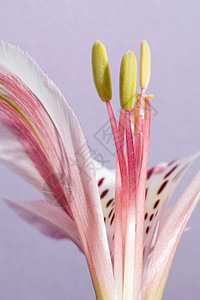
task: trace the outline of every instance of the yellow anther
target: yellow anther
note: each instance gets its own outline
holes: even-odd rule
[[[152,94],[148,95],[145,95],[145,99],[146,97],[149,101],[150,100],[155,96]],[[136,96],[137,101],[139,101],[140,97],[140,93],[137,93]]]
[[[108,59],[105,47],[100,41],[96,41],[93,46],[92,51],[92,66],[94,83],[99,96],[103,102],[104,101],[111,100],[112,98],[112,93],[111,80],[108,62]]]
[[[137,63],[136,58],[133,52],[129,50],[129,51],[125,53],[122,59],[120,71],[120,102],[122,109],[127,110],[132,110],[134,102],[136,88],[137,70]]]
[[[140,61],[140,86],[142,89],[146,89],[148,85],[151,73],[151,54],[150,49],[148,43],[144,40],[141,44]]]

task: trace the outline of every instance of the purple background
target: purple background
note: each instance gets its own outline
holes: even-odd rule
[[[110,63],[113,87],[113,105],[117,114],[119,109],[118,96],[118,81],[120,61],[124,52],[131,48],[139,58],[140,42],[145,38],[149,42],[152,52],[152,74],[148,91],[156,96],[151,102],[158,114],[152,118],[152,124],[149,165],[164,161],[169,161],[178,156],[183,156],[200,150],[199,129],[200,94],[198,89],[200,74],[200,50],[199,33],[200,29],[199,8],[199,0],[185,1],[160,0],[142,1],[129,0],[73,1],[66,0],[50,1],[0,0],[0,38],[13,44],[18,45],[32,55],[47,74],[54,80],[65,96],[80,121],[87,140],[93,149],[98,149],[108,161],[107,165],[113,168],[115,159],[99,143],[94,137],[95,132],[107,121],[105,106],[100,101],[93,86],[90,61],[92,43],[98,38],[106,45]],[[31,300],[76,299],[95,299],[94,293],[84,257],[71,242],[65,241],[57,242],[42,235],[21,220],[1,201],[0,206],[0,283],[1,299]],[[175,257],[165,291],[163,299],[200,299],[200,288],[199,284],[200,272],[200,206],[198,206],[190,222],[193,231],[184,234]],[[0,196],[16,200],[30,200],[42,198],[39,193],[1,165],[0,170]],[[173,198],[176,199],[200,165],[200,160],[197,161],[183,180]]]

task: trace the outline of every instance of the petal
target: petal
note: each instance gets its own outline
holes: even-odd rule
[[[113,238],[114,236],[114,229],[115,207],[115,172],[116,171],[107,169],[105,166],[100,165],[97,161],[93,161],[95,170],[97,183],[99,191],[104,218],[105,226],[106,226],[107,236],[109,244],[111,256],[113,256],[114,246]]]
[[[161,217],[161,223],[163,223],[163,217],[165,220],[168,215],[169,209],[165,210],[163,205],[163,214],[161,210],[163,202],[166,205],[165,199],[169,200],[176,187],[192,163],[199,155],[199,153],[197,153],[181,159],[175,160],[169,164],[165,163],[161,163],[154,167],[148,170],[146,185],[146,189],[145,214],[147,213],[147,217],[145,215],[145,236],[144,247],[146,253],[145,262],[150,254],[150,250],[152,251],[152,244],[153,238],[155,243],[156,236],[154,236],[156,228],[158,221]],[[96,173],[96,177],[98,185],[104,217],[108,238],[110,249],[111,254],[113,255],[114,247],[113,239],[114,233],[114,226],[115,204],[115,170],[110,170],[99,164],[98,162],[94,161],[94,166]],[[172,183],[165,187],[165,193],[160,194],[160,201],[158,206],[155,211],[154,207],[157,194],[157,192],[164,182],[164,177],[170,172],[171,172],[168,176],[169,182],[171,179]],[[146,233],[147,227],[149,227],[149,231],[147,235]],[[178,166],[175,170],[174,168],[178,163]],[[157,216],[160,212],[159,219]],[[146,249],[149,249],[149,251],[146,252]],[[177,180],[173,180],[174,177]]]
[[[150,255],[150,251],[152,242],[157,225],[160,219],[163,217],[162,214],[166,205],[178,184],[183,176],[191,165],[194,160],[198,157],[200,153],[195,154],[190,156],[175,160],[169,164],[165,163],[161,163],[155,167],[152,168],[148,171],[147,176],[146,194],[145,211],[144,237],[144,265],[146,264],[148,256]]]
[[[60,92],[40,69],[36,63],[27,55],[18,49],[7,44],[1,43],[0,50],[1,80],[1,109],[0,120],[17,138],[39,173],[45,180],[46,185],[56,200],[75,221],[77,229],[82,245],[93,281],[96,292],[98,298],[114,299],[115,295],[115,290],[112,266],[104,223],[102,210],[95,178],[92,162],[86,142],[77,119]]]
[[[47,186],[60,205],[68,212],[67,202],[65,198],[67,196],[61,183],[66,176],[64,171],[65,163],[64,157],[65,153],[64,147],[59,134],[54,125],[47,112],[37,98],[16,75],[6,68],[0,65],[0,116],[1,130],[0,137],[4,143],[1,147],[0,152],[0,159],[12,168],[30,181],[31,175],[27,176],[28,172],[31,174],[32,170],[37,181],[33,182],[36,186],[39,179],[42,183],[46,182]],[[19,162],[21,157],[25,157],[22,160],[25,164]],[[52,182],[52,176],[57,183]],[[12,140],[13,135],[16,137]],[[14,142],[12,146],[12,141]],[[28,164],[28,169],[26,168]]]
[[[15,135],[11,133],[11,131],[6,128],[1,122],[0,125],[0,161],[4,163],[5,165],[16,173],[39,190],[39,191],[43,191],[44,181],[39,173],[36,168],[34,164],[25,152],[23,147]]]
[[[197,204],[200,199],[200,169],[184,192],[179,198],[161,231],[156,243],[144,277],[143,288],[143,299],[161,299],[164,288],[173,259],[179,242],[181,237],[190,218],[193,211]]]
[[[62,239],[67,238],[73,241],[78,247],[82,252],[82,247],[76,228],[74,221],[70,217],[64,213],[62,209],[58,207],[55,207],[47,203],[46,201],[42,200],[27,202],[16,202],[8,200],[4,201],[23,219],[36,228],[41,232],[46,235],[56,239]]]

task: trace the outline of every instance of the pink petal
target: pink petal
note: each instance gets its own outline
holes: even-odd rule
[[[184,192],[178,200],[164,225],[157,241],[154,248],[150,261],[148,265],[147,270],[144,276],[143,293],[143,299],[161,299],[164,288],[173,259],[176,250],[181,237],[190,218],[192,213],[198,202],[200,198],[200,170],[198,172]]]
[[[34,176],[38,173],[41,176],[37,176],[43,183],[45,182],[51,193],[62,207],[69,213],[69,210],[66,199],[67,196],[60,182],[68,175],[64,173],[63,167],[65,166],[65,158],[63,157],[65,154],[63,144],[57,131],[48,114],[42,105],[36,97],[24,84],[20,79],[5,67],[0,66],[0,120],[2,129],[1,136],[2,140],[6,140],[6,144],[1,149],[2,154],[0,159],[4,161],[19,173],[23,174],[23,178],[28,172],[33,170]],[[30,170],[25,169],[25,175],[22,171],[22,166],[21,163],[18,171],[13,157],[17,158],[15,153],[12,158],[12,153],[16,150],[13,146],[17,147],[19,144],[17,156],[21,155],[25,157],[24,161],[32,161],[32,164],[29,163]],[[8,156],[5,161],[6,146],[9,149],[10,159],[8,163]],[[12,147],[12,134],[15,136],[14,143],[15,143]],[[57,183],[52,182],[52,176]]]
[[[43,191],[44,181],[41,177],[34,164],[25,152],[23,147],[16,136],[11,133],[7,128],[0,123],[0,159],[5,165],[16,173],[39,190],[39,191]]]
[[[74,220],[76,224],[78,232],[91,274],[96,293],[99,298],[115,299],[115,290],[112,266],[104,223],[102,210],[95,178],[92,162],[86,142],[77,119],[60,92],[30,57],[18,49],[7,44],[1,43],[0,50],[1,79],[1,109],[0,120],[6,128],[10,130],[19,141],[26,153],[45,182],[51,193],[56,200]]]
[[[8,200],[4,200],[20,217],[39,230],[39,231],[48,236],[57,239],[62,239],[67,238],[73,241],[78,247],[82,252],[82,247],[76,228],[74,221],[67,215],[63,211],[61,208],[52,206],[43,200],[27,202],[16,202]]]

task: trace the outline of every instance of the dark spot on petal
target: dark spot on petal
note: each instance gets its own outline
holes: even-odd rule
[[[106,218],[104,216],[104,221],[106,224]]]
[[[179,166],[177,165],[171,169],[164,177],[165,180],[172,172],[173,174],[173,171]]]
[[[147,173],[147,178],[148,180],[151,176],[154,170],[154,166],[153,168],[149,169]]]
[[[112,208],[108,216],[110,219],[111,214],[112,216],[113,209],[114,208]]]
[[[144,220],[146,220],[148,216],[148,213],[145,213]]]
[[[145,195],[145,199],[147,196],[148,188],[146,188]]]
[[[152,214],[149,219],[149,221],[153,221],[152,220],[154,216],[154,214]]]
[[[167,180],[164,182],[163,183],[160,187],[157,193],[159,195],[163,190],[167,184],[168,182],[168,180]]]
[[[111,199],[107,202],[106,207],[109,207],[111,203],[112,203],[114,199]]]
[[[176,159],[172,161],[167,165],[169,166],[173,164],[176,160]]]
[[[110,225],[112,225],[113,221],[114,221],[115,213],[114,213],[111,219]]]
[[[158,213],[158,210],[155,215],[156,217]]]
[[[102,178],[98,181],[98,186],[99,188],[102,184],[105,178],[104,177]]]
[[[143,256],[144,256],[146,248],[147,247],[144,247],[143,252]]]
[[[100,196],[101,199],[105,197],[107,194],[109,190],[110,189],[107,189],[103,191]]]
[[[148,234],[149,230],[149,225],[146,229],[146,234]]]
[[[160,199],[156,201],[153,208],[156,209],[157,206],[159,205]]]

